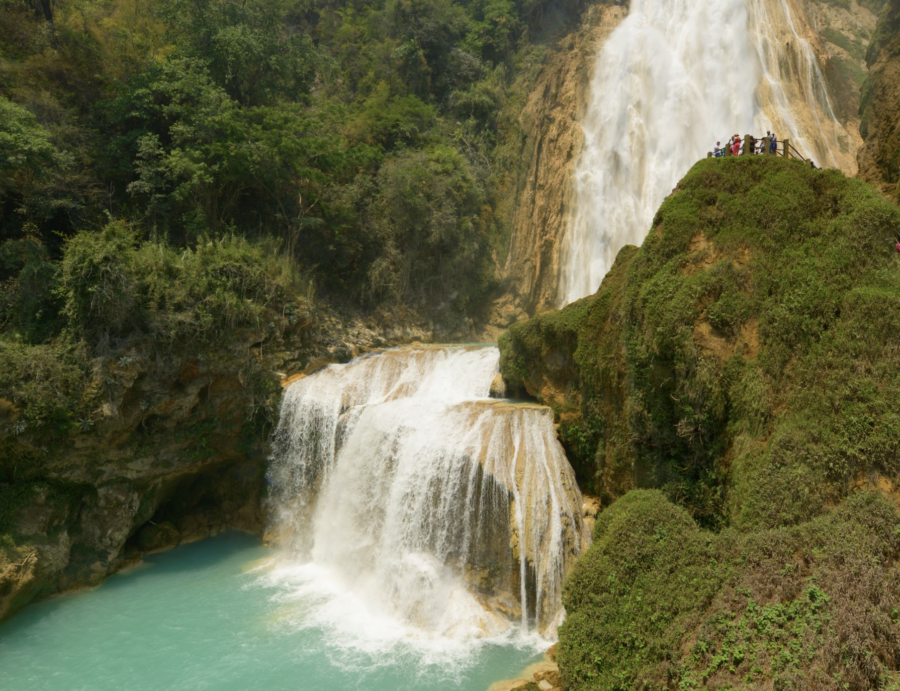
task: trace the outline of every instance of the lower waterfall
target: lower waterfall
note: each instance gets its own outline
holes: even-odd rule
[[[291,384],[285,392],[270,465],[270,539],[282,548],[282,563],[316,573],[329,584],[334,618],[351,606],[365,608],[365,620],[380,630],[427,641],[468,640],[519,632],[553,636],[562,617],[561,588],[566,573],[589,540],[582,517],[581,497],[571,468],[558,441],[549,408],[488,398],[491,382],[498,373],[499,352],[495,347],[411,346],[363,356],[345,365],[333,365]]]

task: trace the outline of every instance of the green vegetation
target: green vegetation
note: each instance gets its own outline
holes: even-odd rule
[[[698,162],[661,206],[642,248],[625,247],[596,295],[512,327],[501,340],[501,368],[509,385],[545,395],[559,419],[560,433],[583,486],[601,495],[607,509],[599,515],[593,545],[574,570],[566,589],[567,621],[560,633],[560,665],[571,689],[702,688],[879,689],[900,662],[900,593],[895,569],[900,552],[900,518],[895,505],[900,479],[900,261],[892,242],[900,227],[900,210],[863,182],[772,156]]]
[[[15,436],[42,426],[58,432],[78,426],[87,427],[107,385],[92,359],[98,355],[127,366],[129,348],[142,343],[170,355],[224,350],[240,331],[263,329],[273,313],[284,316],[292,325],[307,319],[308,305],[305,296],[308,286],[275,247],[229,236],[201,241],[192,248],[180,249],[162,241],[140,240],[134,229],[114,221],[98,232],[82,231],[66,241],[61,262],[50,262],[45,248],[33,237],[0,244],[0,268],[5,268],[0,320],[7,330],[0,342],[0,388],[3,392],[3,416],[12,420]]]
[[[863,60],[865,56],[865,51],[862,42],[851,38],[845,33],[828,27],[824,29],[823,34],[826,40],[843,49],[852,57],[857,60]]]
[[[0,0],[0,369],[0,419],[14,436],[40,429],[59,431],[89,425],[109,386],[104,371],[137,346],[155,354],[198,353],[222,357],[237,333],[266,327],[275,314],[293,324],[307,321],[313,284],[318,294],[357,306],[439,307],[453,318],[471,312],[493,290],[495,258],[508,243],[510,202],[516,191],[522,133],[516,120],[543,52],[531,38],[577,5],[546,5],[538,0],[393,0],[335,5],[321,0],[57,0]],[[251,366],[240,379],[267,399],[272,382]]]
[[[509,200],[516,192],[522,133],[516,120],[524,103],[523,81],[532,77],[543,53],[531,40],[577,5],[549,5],[537,0],[387,0],[337,5],[320,0],[151,0],[62,0],[39,5],[28,0],[3,0],[0,23],[0,231],[4,239],[41,238],[52,261],[60,260],[65,238],[106,225],[108,216],[130,225],[140,239],[159,238],[180,249],[227,236],[280,241],[278,252],[316,281],[320,290],[363,305],[403,303],[418,308],[448,303],[458,314],[474,309],[493,287],[494,251],[505,246],[509,232]]]
[[[748,533],[729,530],[716,534],[699,529],[687,513],[656,491],[634,490],[599,515],[592,545],[568,579],[564,598],[568,617],[560,633],[559,664],[569,689],[675,689],[880,689],[900,660],[900,588],[894,570],[900,551],[900,521],[895,506],[875,493],[859,492],[829,514],[795,527]]]
[[[586,487],[613,497],[637,483],[660,487],[705,526],[774,527],[808,520],[839,499],[867,472],[897,477],[900,424],[892,403],[900,397],[900,351],[889,344],[900,343],[900,268],[891,240],[900,227],[900,212],[863,182],[845,178],[838,170],[814,171],[796,161],[761,158],[698,162],[661,207],[642,249],[624,249],[598,294],[511,328],[501,341],[503,373],[512,385],[539,391],[535,378],[557,376],[581,396],[578,410],[558,409],[566,437],[579,440],[569,448]],[[549,363],[565,361],[570,370],[557,375]]]
[[[532,41],[578,5],[548,5],[538,0],[393,0],[335,5],[321,0],[56,0],[0,0],[0,353],[0,424],[15,436],[36,430],[87,428],[109,386],[102,371],[137,346],[156,354],[199,352],[220,358],[238,333],[265,327],[276,314],[293,324],[307,321],[311,292],[358,307],[440,308],[451,320],[472,312],[494,289],[495,258],[506,248],[523,136],[517,118],[544,51]],[[271,381],[251,366],[240,378],[268,398]]]

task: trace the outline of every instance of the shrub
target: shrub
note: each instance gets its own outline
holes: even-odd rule
[[[705,526],[773,527],[810,520],[872,473],[900,480],[900,421],[891,402],[900,399],[900,328],[895,317],[900,299],[900,275],[891,237],[900,229],[900,212],[865,183],[774,157],[741,158],[698,162],[664,202],[641,249],[626,248],[596,295],[511,328],[501,341],[502,366],[509,380],[541,391],[540,377],[559,377],[558,387],[579,393],[576,409],[567,411],[565,433],[576,466],[595,491],[613,497],[636,485],[660,487]],[[555,373],[560,360],[570,369]]]
[[[900,629],[897,625],[900,587],[893,569],[900,552],[900,516],[890,501],[874,493],[857,492],[837,510],[800,526],[747,534],[728,530],[718,535],[698,529],[687,513],[656,491],[637,490],[627,494],[598,517],[592,546],[576,565],[566,584],[564,602],[568,616],[560,631],[559,662],[567,688],[582,690],[653,688],[746,688],[863,689],[877,688],[900,660]]]
[[[81,232],[67,243],[61,266],[60,291],[65,303],[65,313],[77,334],[101,349],[111,342],[128,338],[150,337],[159,344],[187,346],[194,342],[213,343],[228,342],[238,329],[259,328],[267,310],[283,310],[288,303],[296,303],[308,285],[300,274],[283,261],[273,243],[255,244],[235,236],[200,241],[196,248],[180,251],[163,242],[139,240],[135,231],[123,223],[113,221],[100,233]]]

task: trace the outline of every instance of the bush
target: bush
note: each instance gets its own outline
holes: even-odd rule
[[[93,384],[83,348],[58,342],[47,345],[31,345],[10,336],[2,336],[0,340],[0,391],[12,409],[3,411],[8,421],[13,427],[12,432],[16,436],[33,427],[50,425],[57,429],[65,429],[89,417],[89,409],[98,393]]]
[[[0,330],[12,329],[30,342],[42,342],[57,332],[61,326],[59,316],[61,305],[56,289],[59,270],[57,264],[51,261],[48,251],[36,236],[30,235],[21,240],[10,240],[0,243]]]
[[[891,238],[900,226],[900,211],[863,182],[772,156],[698,162],[661,206],[642,248],[624,250],[596,295],[514,327],[501,339],[502,367],[510,381],[541,391],[541,377],[561,377],[560,387],[580,394],[566,414],[563,431],[576,465],[594,490],[611,498],[636,485],[660,487],[705,527],[766,528],[810,520],[873,473],[900,481],[900,421],[892,402],[900,399],[900,328],[895,317],[900,303],[900,277]],[[565,362],[569,370],[556,374],[556,362]]]
[[[718,535],[698,529],[687,513],[656,491],[636,490],[624,496],[598,517],[592,546],[576,565],[566,584],[564,602],[568,616],[560,631],[559,662],[567,688],[581,690],[740,688],[866,689],[877,688],[900,661],[900,587],[893,569],[900,552],[900,516],[891,502],[874,493],[857,492],[834,512],[797,527],[743,534],[728,530]]]
[[[481,287],[470,283],[471,276],[487,260],[482,221],[479,216],[484,195],[465,158],[455,151],[443,146],[436,146],[426,151],[408,152],[387,161],[380,170],[378,177],[380,196],[373,210],[376,226],[383,249],[369,271],[372,289],[376,295],[387,295],[397,300],[432,298],[458,300],[463,304],[474,295],[460,293],[467,287],[476,290]]]
[[[180,251],[163,242],[150,241],[140,242],[135,231],[123,223],[113,221],[100,233],[81,232],[67,243],[61,265],[60,286],[66,316],[78,335],[102,349],[117,339],[149,337],[161,345],[185,347],[197,342],[210,344],[230,341],[238,329],[259,328],[268,310],[298,309],[301,291],[308,290],[308,285],[300,274],[281,259],[274,243],[256,244],[232,236],[201,241],[196,248]]]

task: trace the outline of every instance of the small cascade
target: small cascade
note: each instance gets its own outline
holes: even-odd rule
[[[564,577],[587,541],[581,513],[581,498],[572,471],[557,440],[549,408],[489,399],[490,383],[498,372],[499,351],[491,347],[407,347],[361,357],[345,365],[334,365],[290,385],[284,396],[280,421],[274,436],[270,481],[271,535],[295,560],[328,570],[334,580],[382,616],[409,626],[420,635],[460,639],[498,635],[514,625],[552,635],[561,618],[561,588]]]
[[[834,116],[815,53],[795,21],[785,0],[632,0],[628,17],[611,33],[598,56],[583,124],[584,148],[576,168],[574,184],[575,205],[562,246],[558,295],[560,306],[595,292],[622,246],[642,243],[657,209],[683,175],[720,140],[723,145],[731,134],[761,134],[773,128],[781,139],[788,138],[801,153],[823,165],[855,166],[847,135]]]

